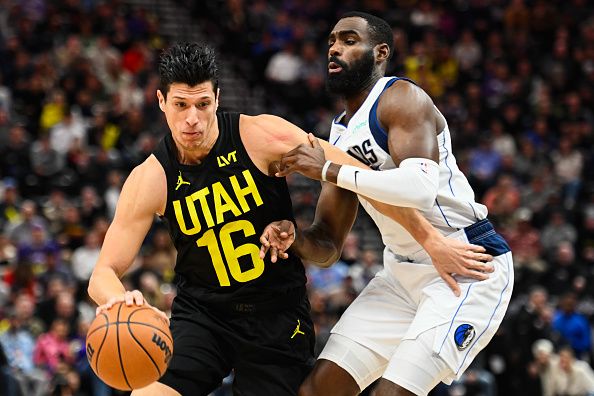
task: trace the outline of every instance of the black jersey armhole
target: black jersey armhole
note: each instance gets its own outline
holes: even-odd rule
[[[153,152],[153,154],[157,159],[164,171],[166,178],[166,185],[167,183],[166,193],[168,194],[174,186],[174,180],[176,176],[172,174],[172,155],[176,155],[172,151],[172,138],[171,134],[166,134],[162,139]],[[165,219],[169,208],[169,195],[166,198],[166,203],[164,213],[160,214],[156,213],[161,219]]]

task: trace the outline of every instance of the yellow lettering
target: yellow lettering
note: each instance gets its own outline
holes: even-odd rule
[[[248,221],[244,220],[238,220],[224,225],[220,232],[220,239],[223,250],[231,276],[239,282],[246,282],[258,278],[264,272],[265,266],[263,261],[259,256],[259,247],[254,244],[247,243],[235,248],[231,238],[232,233],[243,231],[244,236],[248,237],[255,234],[254,226]],[[242,271],[238,258],[243,256],[250,256],[254,267],[248,270]]]
[[[194,201],[199,200],[203,214],[207,224],[207,228],[212,228],[215,224],[207,202],[205,197],[210,193],[207,187],[195,192],[185,199],[190,200]],[[194,211],[195,213],[195,208]]]
[[[225,157],[223,156],[217,156],[217,160],[218,164],[219,167],[223,167],[229,164],[229,163]]]
[[[240,216],[242,213],[233,201],[220,182],[213,184],[212,186],[216,216],[216,220],[217,224],[224,222],[224,212],[230,211],[236,216]]]
[[[230,179],[233,189],[241,207],[244,214],[250,210],[249,206],[245,197],[251,194],[252,195],[257,207],[263,204],[262,200],[256,185],[251,174],[248,169],[242,172],[247,183],[247,186],[243,188],[240,187],[236,176],[231,176]]]
[[[232,151],[233,152],[228,153],[227,158],[228,162],[235,162],[237,161],[236,156],[236,150]]]
[[[192,222],[193,228],[189,229],[187,228],[181,207],[180,201],[178,200],[173,201],[173,206],[176,218],[181,231],[187,235],[194,235],[200,232],[201,226],[197,216],[196,209],[194,204],[190,197],[186,197],[186,201]]]
[[[223,258],[219,249],[218,244],[214,230],[210,229],[204,233],[202,237],[196,242],[199,247],[207,247],[209,252],[211,256],[212,261],[217,277],[221,286],[230,286],[230,282]]]

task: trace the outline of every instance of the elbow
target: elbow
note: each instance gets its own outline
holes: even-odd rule
[[[96,302],[95,289],[94,284],[95,286],[94,277],[94,271],[89,279],[87,290],[88,295]]]
[[[318,266],[324,268],[328,268],[330,267],[340,259],[340,252],[339,250],[335,250],[327,259],[320,263],[317,263]]]
[[[315,259],[309,258],[308,261],[318,267],[323,268],[329,268],[340,259],[341,252],[341,248],[336,246],[337,245],[332,244],[332,248],[325,251],[327,254],[323,257],[316,257]]]

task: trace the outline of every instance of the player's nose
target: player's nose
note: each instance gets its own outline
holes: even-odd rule
[[[189,126],[194,126],[198,124],[199,123],[198,110],[195,106],[191,106],[188,110],[186,116],[186,121]]]
[[[339,42],[336,42],[330,46],[328,52],[329,57],[336,57],[340,55],[341,55],[341,49],[339,44],[337,43]]]

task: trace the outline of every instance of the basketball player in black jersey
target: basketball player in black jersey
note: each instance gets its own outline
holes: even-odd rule
[[[157,382],[136,391],[132,395],[207,395],[221,384],[222,379],[234,370],[234,393],[238,395],[294,395],[313,364],[314,333],[305,291],[306,280],[301,260],[273,250],[269,256],[261,256],[259,238],[268,223],[284,219],[294,221],[291,203],[285,179],[275,177],[273,168],[282,155],[300,144],[308,142],[308,135],[288,121],[270,115],[250,116],[217,111],[219,95],[217,69],[213,51],[208,47],[196,44],[178,44],[166,51],[160,59],[161,86],[157,93],[160,107],[164,113],[170,130],[153,154],[131,172],[123,187],[114,219],[107,233],[98,262],[89,283],[89,294],[99,306],[98,312],[109,309],[118,301],[139,305],[147,304],[139,290],[126,291],[120,279],[131,265],[151,225],[156,214],[165,220],[178,253],[176,264],[178,294],[173,303],[170,325],[174,339],[174,352],[167,373]],[[312,257],[323,258],[321,264],[328,264],[337,258],[353,220],[350,216],[336,216],[356,198],[335,188],[334,195],[325,198],[328,229],[310,249]],[[463,257],[462,250],[454,248],[415,211],[377,203],[379,210],[405,226],[413,236],[434,247],[435,255]],[[333,162],[366,167],[338,149],[323,143],[326,154]],[[277,255],[285,259],[276,263]]]

